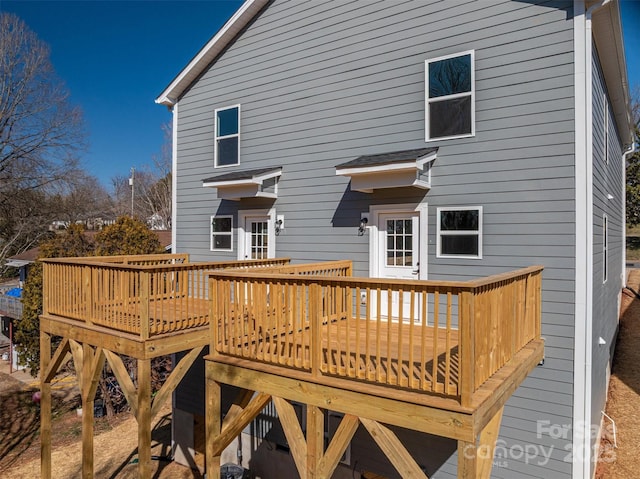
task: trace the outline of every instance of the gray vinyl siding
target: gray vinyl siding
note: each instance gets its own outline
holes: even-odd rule
[[[179,101],[178,140],[176,251],[190,253],[193,261],[237,258],[235,230],[233,252],[210,252],[210,215],[233,215],[236,229],[239,210],[275,207],[277,215],[285,215],[285,229],[276,240],[276,256],[288,256],[295,262],[346,259],[354,260],[355,275],[369,275],[369,235],[356,235],[361,213],[376,205],[428,203],[428,235],[421,242],[427,249],[429,279],[468,279],[537,264],[544,264],[542,333],[546,340],[546,363],[533,371],[505,408],[499,450],[507,453],[492,470],[494,478],[570,477],[572,463],[565,460],[572,436],[557,439],[537,432],[537,420],[563,425],[572,423],[574,307],[575,290],[574,89],[572,2],[504,1],[500,0],[427,2],[273,1]],[[424,60],[474,49],[475,53],[476,136],[470,138],[424,143]],[[362,193],[350,191],[348,178],[336,176],[334,166],[362,155],[426,147],[439,145],[430,191],[407,188]],[[437,207],[483,206],[483,259],[436,258],[436,211]],[[219,201],[215,190],[202,187],[202,179],[227,172],[282,165],[277,201],[251,200]],[[241,165],[231,168],[213,169],[213,109],[241,103]],[[406,431],[410,448],[434,478],[456,477],[456,455],[447,458],[429,456],[429,451],[446,449],[447,444]],[[359,436],[351,457],[364,470],[377,468],[389,478],[398,477],[370,440]],[[552,449],[550,460],[517,458],[512,452],[527,445]],[[179,400],[194,395],[176,393]]]
[[[625,200],[624,191],[621,187],[623,182],[622,145],[610,108],[610,101],[605,103],[604,98],[608,95],[595,45],[593,51],[593,221],[593,320],[592,351],[592,395],[591,424],[596,427],[600,426],[607,396],[607,382],[617,334],[619,313],[619,297],[623,284],[623,242],[624,214],[623,205]],[[608,232],[608,272],[606,282],[603,282],[604,257],[603,252],[603,218],[605,214],[607,218]],[[605,156],[605,138],[608,138],[608,162]],[[605,134],[605,116],[608,116],[608,135]],[[592,440],[592,451],[598,438],[593,435]],[[602,345],[598,344],[601,337],[606,343]]]

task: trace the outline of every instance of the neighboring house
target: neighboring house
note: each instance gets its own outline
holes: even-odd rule
[[[167,230],[167,222],[159,213],[155,213],[147,218],[146,222],[150,229],[155,231],[160,230]]]
[[[633,142],[618,0],[607,2],[517,0],[378,2],[352,1],[320,2],[248,0],[155,101],[173,109],[174,252],[188,252],[194,261],[290,256],[293,263],[352,258],[356,275],[446,280],[469,279],[534,264],[544,264],[542,334],[546,341],[544,364],[534,370],[506,405],[492,475],[497,478],[593,477],[618,320],[620,294],[624,281],[624,157]],[[204,404],[202,361],[174,395],[176,458],[192,464],[194,448],[202,452]],[[273,454],[254,458],[244,449],[244,464],[278,472],[276,477],[297,477],[291,462],[265,409],[262,422],[251,425],[245,432],[273,439]],[[457,455],[447,442],[406,431],[405,440],[429,464],[435,478],[455,476]],[[369,439],[357,433],[341,477],[352,477],[352,471],[373,471],[386,477],[399,477]]]
[[[82,224],[89,230],[100,230],[104,227],[115,223],[116,222],[115,218],[94,217],[83,220],[76,220],[74,224]],[[50,231],[64,230],[69,227],[70,222],[65,220],[54,220],[49,226]],[[160,229],[165,229],[163,228],[157,228]]]

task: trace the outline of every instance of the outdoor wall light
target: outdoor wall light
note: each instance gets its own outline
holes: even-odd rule
[[[364,217],[362,218],[361,219],[360,224],[358,230],[358,236],[363,236],[367,225],[368,223],[368,218]]]
[[[282,218],[278,218],[275,222],[275,229],[274,227],[275,235],[277,236],[279,235],[283,226],[283,220]]]

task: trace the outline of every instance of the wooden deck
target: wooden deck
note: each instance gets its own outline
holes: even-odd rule
[[[436,282],[292,274],[275,274],[269,271],[212,272],[211,277],[211,358],[219,362],[229,362],[231,358],[242,359],[245,367],[260,369],[260,364],[294,369],[309,376],[309,380],[328,385],[334,377],[456,398],[462,406],[470,405],[475,391],[496,372],[512,360],[517,352],[532,341],[540,338],[540,291],[541,267],[531,267],[509,273],[467,282]]]
[[[187,255],[158,255],[145,257],[67,258],[43,260],[43,312],[41,316],[42,423],[42,477],[50,478],[51,380],[66,357],[73,357],[80,380],[83,409],[83,477],[93,477],[93,407],[98,375],[107,361],[123,389],[139,423],[140,477],[148,477],[151,420],[206,345],[211,346],[206,365],[207,474],[214,479],[219,476],[220,453],[269,402],[273,401],[290,444],[297,444],[292,451],[301,478],[329,477],[360,423],[365,427],[404,477],[426,477],[385,423],[459,440],[459,478],[489,477],[491,460],[466,453],[494,446],[505,401],[543,357],[544,344],[540,336],[542,268],[536,266],[473,281],[417,281],[353,277],[350,260],[290,266],[288,259],[207,263],[190,263]],[[150,397],[150,361],[153,357],[188,350],[155,398]],[[329,447],[324,450],[323,409],[344,413],[345,417]],[[240,387],[240,395],[221,423],[220,385],[224,383]],[[120,358],[121,353],[138,359],[138,387],[134,386]],[[307,403],[307,432],[305,436],[289,401]],[[51,350],[53,336],[63,338],[55,352]]]
[[[208,342],[210,302],[206,280],[208,271],[268,267],[281,267],[289,263],[289,259],[278,259],[205,263],[190,263],[188,255],[144,255],[104,257],[43,259],[43,312],[40,318],[41,391],[41,474],[44,479],[51,479],[51,381],[60,367],[72,358],[80,387],[83,411],[82,424],[83,478],[93,478],[93,412],[98,378],[107,362],[116,377],[138,423],[139,447],[139,477],[150,477],[151,420],[157,414]],[[151,397],[151,358],[183,351],[187,351],[158,392]],[[136,384],[132,381],[120,355],[126,355],[137,359]],[[57,344],[56,350],[52,352],[52,344]]]
[[[210,355],[206,357],[207,436],[206,451],[207,475],[218,479],[221,453],[270,400],[275,407],[301,478],[330,478],[356,430],[362,424],[402,477],[428,478],[388,424],[458,440],[458,478],[463,479],[488,479],[505,402],[543,357],[544,344],[540,336],[542,267],[531,267],[474,281],[460,282],[415,281],[350,277],[347,269],[327,275],[316,275],[312,264],[290,275],[285,267],[275,271],[214,272],[210,276],[211,315]],[[324,447],[324,410],[329,409],[345,415],[328,447]],[[220,399],[221,384],[229,384],[242,389],[230,411],[222,411]],[[306,415],[301,424],[291,402],[306,403]]]

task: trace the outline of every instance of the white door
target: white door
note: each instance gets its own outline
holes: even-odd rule
[[[418,212],[412,211],[410,212],[400,212],[380,213],[377,218],[377,231],[378,237],[377,248],[379,271],[379,276],[385,278],[410,279],[416,280],[420,278],[420,216]],[[406,321],[410,316],[411,306],[411,297],[409,292],[404,292],[401,298],[398,290],[392,293],[391,315],[393,319],[398,319],[401,312]],[[388,317],[389,313],[388,295],[383,292],[381,299],[381,315]],[[416,321],[420,319],[421,303],[414,300],[414,306],[413,317]]]
[[[419,217],[417,213],[388,213],[378,215],[379,253],[379,260],[381,277],[390,278],[419,279]]]
[[[247,216],[245,219],[244,251],[245,255],[245,259],[265,259],[269,258],[270,247],[269,228],[269,222],[270,218],[267,216]]]

